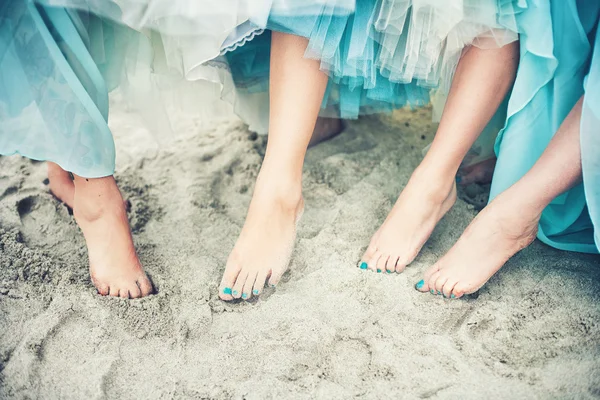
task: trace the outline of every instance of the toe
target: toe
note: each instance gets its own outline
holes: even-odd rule
[[[234,298],[232,295],[234,285],[239,274],[241,270],[241,265],[238,263],[228,262],[228,263],[225,269],[219,289],[219,296],[222,300],[226,301],[230,301]]]
[[[377,248],[372,241],[363,255],[359,264],[360,269],[366,269],[369,261],[375,254],[377,250]]]
[[[376,272],[381,273],[381,272],[386,270],[387,268],[387,266],[386,266],[390,258],[390,256],[386,254],[384,255],[382,255],[378,260],[375,266],[375,268]]]
[[[249,273],[248,277],[242,289],[242,299],[247,300],[248,300],[252,297],[253,293],[252,292],[258,273],[258,271],[254,271],[250,273]]]
[[[105,296],[109,294],[110,290],[108,285],[99,282],[94,280],[93,282],[97,290],[98,294]]]
[[[448,277],[444,274],[440,273],[437,278],[434,284],[429,288],[433,288],[436,292],[435,294],[441,295],[443,292],[443,288],[448,279]]]
[[[397,270],[396,269],[399,257],[397,255],[393,255],[389,257],[387,262],[386,265],[386,270],[389,274]]]
[[[442,294],[447,298],[452,298],[452,296],[453,290],[457,282],[455,279],[451,278],[447,279],[442,288]]]
[[[117,297],[121,294],[120,293],[119,289],[117,285],[111,285],[109,289],[109,293],[108,295],[112,297]]]
[[[119,296],[124,299],[129,299],[130,297],[129,290],[125,288],[123,288],[119,290]]]
[[[137,280],[134,285],[130,288],[129,289],[129,294],[131,299],[134,299],[142,297],[142,292],[138,282]]]
[[[243,269],[238,276],[232,288],[232,294],[233,298],[238,299],[242,297],[242,294],[244,286],[247,280],[249,274],[248,271]]]
[[[144,275],[138,278],[137,283],[138,288],[139,286],[140,292],[140,296],[143,297],[147,296],[153,293],[154,291],[153,286],[150,280],[147,275],[144,274]]]
[[[436,287],[436,282],[437,280],[440,276],[440,271],[438,271],[429,277],[429,280],[426,281],[426,285],[428,289],[431,294],[436,295],[438,294]]]
[[[374,255],[367,261],[367,268],[372,271],[376,271],[378,260],[383,257],[383,254],[381,252],[377,251],[376,251]]]
[[[263,289],[264,288],[267,277],[267,272],[262,270],[258,273],[251,293],[255,296],[259,296]]]
[[[269,270],[268,284],[270,287],[274,287],[278,284],[282,277],[284,271]]]
[[[399,256],[395,266],[395,272],[400,273],[402,273],[406,268],[407,264],[403,257]]]

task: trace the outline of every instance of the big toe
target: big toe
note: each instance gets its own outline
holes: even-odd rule
[[[233,287],[241,270],[241,266],[236,262],[228,262],[225,269],[219,288],[219,299],[226,301],[230,301],[234,299],[233,294]]]

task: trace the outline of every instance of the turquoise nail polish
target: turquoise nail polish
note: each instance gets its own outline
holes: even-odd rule
[[[381,273],[382,272],[381,269],[377,269],[377,273]]]
[[[430,291],[431,294],[435,294],[435,292],[432,288]]]
[[[249,296],[245,293],[243,293],[242,296],[243,299],[245,299]]]
[[[421,280],[415,285],[416,289],[421,289],[424,285],[424,280]]]
[[[230,295],[232,294],[232,289],[228,287],[225,287],[223,290],[223,294]]]
[[[441,295],[443,293],[439,291],[438,290],[437,295]]]
[[[234,290],[233,293],[234,296],[238,294],[238,291],[236,290]]]
[[[360,265],[360,269],[364,269],[363,270],[367,269],[368,266],[366,262],[362,262]]]
[[[255,295],[258,295],[259,293],[260,292],[256,289],[255,289],[251,292]]]
[[[457,297],[453,294],[451,294],[450,298],[454,298]]]

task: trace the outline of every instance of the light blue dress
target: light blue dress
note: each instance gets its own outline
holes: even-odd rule
[[[559,249],[597,254],[600,243],[600,41],[598,35],[598,20],[600,13],[600,1],[557,0],[549,1],[535,0],[529,2],[529,10],[517,19],[522,30],[520,43],[521,49],[520,63],[516,80],[508,106],[508,115],[506,125],[497,138],[495,149],[498,159],[491,189],[491,199],[512,185],[530,169],[543,152],[565,118],[579,99],[585,94],[581,128],[581,139],[583,182],[554,200],[544,211],[540,220],[538,237],[542,242]]]
[[[321,115],[349,119],[365,114],[389,111],[408,105],[419,106],[429,104],[431,89],[447,92],[462,50],[469,45],[485,48],[502,46],[518,39],[516,18],[519,14],[527,10],[526,0],[452,0],[442,1],[420,0],[362,0],[356,2],[353,12],[337,8],[335,0],[321,10],[285,15],[272,10],[267,23],[267,32],[226,54],[237,89],[254,93],[268,90],[270,31],[277,31],[308,38],[308,46],[305,57],[319,60],[321,68],[331,77],[322,105]]]
[[[47,160],[57,162],[65,169],[85,177],[101,177],[113,174],[115,159],[115,150],[112,135],[107,125],[108,107],[107,83],[97,65],[90,56],[83,38],[76,15],[68,13],[65,9],[37,6],[27,1],[18,0],[1,3],[0,8],[0,155],[19,154],[37,160]]]

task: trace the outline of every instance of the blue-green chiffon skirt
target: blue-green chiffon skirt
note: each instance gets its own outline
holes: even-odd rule
[[[491,199],[512,185],[530,169],[543,152],[567,115],[583,94],[584,101],[580,135],[582,158],[583,182],[554,200],[544,211],[540,220],[538,237],[542,242],[559,249],[597,254],[600,246],[600,38],[598,28],[598,20],[600,13],[600,1],[559,0],[547,1],[536,0],[530,2],[528,12],[521,15],[518,21],[522,30],[520,41],[521,50],[520,63],[516,80],[508,106],[508,115],[506,125],[497,138],[495,149],[498,159],[491,189]]]
[[[17,0],[0,4],[0,155],[20,154],[33,159],[58,162],[64,169],[86,177],[101,177],[113,174],[115,159],[115,149],[112,135],[107,125],[108,109],[108,85],[110,81],[92,58],[84,41],[85,31],[77,26],[79,21],[77,15],[68,13],[65,9],[37,6],[30,2]]]

